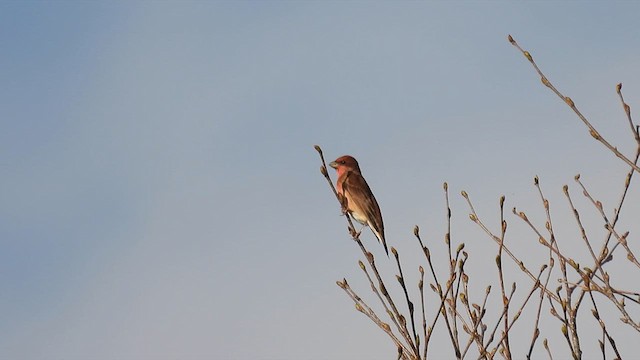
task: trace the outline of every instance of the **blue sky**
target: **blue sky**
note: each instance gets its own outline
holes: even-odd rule
[[[455,242],[465,242],[475,258],[480,289],[492,280],[494,245],[467,221],[467,208],[458,194],[463,188],[471,194],[479,210],[495,222],[497,198],[505,193],[510,207],[541,211],[531,179],[537,174],[542,179],[569,241],[579,241],[560,188],[580,172],[610,210],[616,203],[626,168],[595,143],[567,107],[541,85],[529,64],[505,39],[510,33],[532,53],[548,76],[624,151],[634,149],[614,88],[621,81],[631,107],[640,94],[640,46],[636,20],[640,6],[631,2],[163,2],[20,2],[0,2],[0,154],[0,245],[0,358],[47,359],[388,359],[396,350],[352,305],[334,282],[346,277],[367,295],[367,287],[356,264],[360,251],[349,241],[339,207],[321,175],[313,145],[321,144],[329,161],[342,154],[354,154],[382,206],[389,243],[408,254],[417,249],[411,237],[413,225],[419,224],[435,244],[444,234],[443,180],[451,186]],[[539,248],[533,236],[521,246],[522,255]],[[557,327],[547,335],[561,348]],[[370,232],[363,236],[381,256]],[[638,205],[626,209],[637,218]],[[638,225],[623,218],[628,230]]]

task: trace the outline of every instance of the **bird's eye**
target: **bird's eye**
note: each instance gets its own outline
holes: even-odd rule
[[[345,164],[345,161],[343,160],[339,162],[342,164]]]

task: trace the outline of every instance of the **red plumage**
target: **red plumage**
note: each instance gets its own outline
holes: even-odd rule
[[[370,188],[362,175],[357,160],[351,156],[345,155],[330,163],[330,166],[336,169],[338,177],[337,182],[337,190],[341,200],[343,211],[347,212],[358,222],[369,227],[377,238],[383,245],[388,256],[388,251],[385,239],[383,220],[379,206]]]

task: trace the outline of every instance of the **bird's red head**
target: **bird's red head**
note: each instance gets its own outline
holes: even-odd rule
[[[334,161],[329,164],[332,167],[336,169],[339,175],[345,172],[350,171],[355,171],[360,174],[360,169],[358,163],[354,157],[347,155],[345,155],[338,158]]]

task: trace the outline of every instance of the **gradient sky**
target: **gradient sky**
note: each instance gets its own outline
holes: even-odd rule
[[[268,1],[214,2],[54,2],[4,1],[0,3],[0,248],[0,359],[391,359],[396,353],[389,340],[361,315],[334,282],[346,276],[363,296],[371,298],[356,262],[363,256],[350,240],[338,205],[321,175],[314,144],[322,145],[328,160],[347,153],[356,156],[382,207],[389,243],[411,259],[418,249],[411,235],[416,223],[440,255],[445,224],[442,182],[450,182],[455,243],[466,242],[481,290],[495,279],[495,245],[467,219],[468,210],[458,192],[467,190],[488,222],[496,225],[498,196],[507,195],[507,206],[531,211],[533,219],[545,221],[531,178],[539,174],[568,245],[581,243],[561,188],[569,183],[585,213],[593,213],[572,180],[577,172],[610,211],[617,202],[626,168],[593,140],[573,113],[542,85],[528,62],[506,41],[509,33],[531,52],[544,71],[622,151],[634,150],[614,84],[625,82],[624,93],[633,109],[640,109],[640,34],[638,27],[639,4],[634,2],[272,2]],[[508,219],[525,235],[512,238],[521,256],[544,252],[531,233],[511,215]],[[621,226],[633,231],[639,210],[636,191]],[[560,355],[565,350],[555,322],[545,335]],[[367,230],[362,238],[379,257],[383,252]],[[586,334],[585,347],[595,352],[597,334]],[[614,317],[610,327],[624,340],[625,329]],[[434,354],[451,357],[450,347],[434,347]],[[525,327],[519,340],[526,344],[532,327]],[[598,223],[588,230],[603,233]]]

